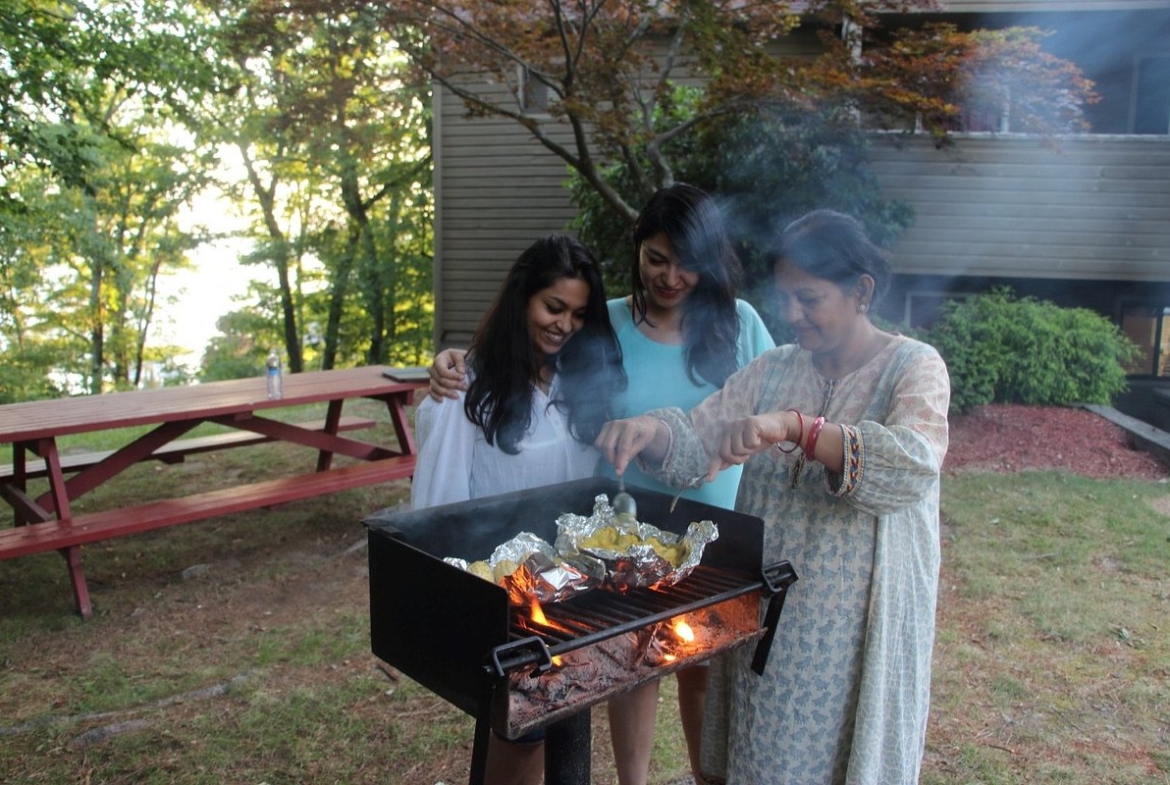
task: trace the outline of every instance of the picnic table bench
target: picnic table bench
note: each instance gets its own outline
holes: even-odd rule
[[[86,619],[93,614],[81,560],[81,545],[170,526],[413,476],[416,454],[406,411],[422,381],[396,381],[387,377],[392,369],[373,366],[360,368],[287,375],[282,399],[267,399],[264,378],[22,403],[0,406],[0,442],[13,444],[13,463],[0,466],[0,496],[14,508],[14,527],[0,530],[0,560],[57,549],[66,560],[78,612]],[[110,509],[74,514],[72,502],[142,461],[179,463],[189,455],[274,441],[298,444],[317,452],[316,470]],[[375,425],[373,419],[342,416],[343,402],[360,397],[385,402],[398,442],[397,449],[341,435]],[[56,440],[65,435],[144,425],[153,427],[117,450],[62,455]],[[268,409],[326,402],[326,418],[310,422],[284,422],[263,415]],[[225,433],[182,438],[187,432],[206,421],[233,429]],[[48,488],[37,496],[29,491],[29,480],[46,479]],[[356,459],[349,465],[333,466],[334,455]]]
[[[246,446],[274,441],[272,437],[245,431],[230,431],[203,436],[183,438],[163,445],[146,457],[167,464],[184,463],[186,456],[236,447]],[[66,473],[76,473],[99,463],[114,454],[115,450],[105,450],[77,453],[60,453],[60,469]],[[337,432],[341,432],[374,427],[378,422],[368,417],[342,417],[337,426]],[[26,479],[42,478],[49,474],[45,459],[36,458],[26,461],[24,475]],[[0,464],[0,483],[12,480],[15,476],[15,464]],[[298,423],[298,427],[309,430],[324,431],[327,427],[324,419]]]

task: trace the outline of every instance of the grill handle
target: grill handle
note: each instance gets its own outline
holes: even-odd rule
[[[762,675],[768,658],[775,633],[778,626],[788,587],[799,579],[789,561],[782,561],[762,569],[762,582],[771,596],[766,609],[764,621],[765,632],[758,642],[750,668],[758,675]]]
[[[508,672],[523,665],[532,664],[536,665],[534,673],[543,673],[552,667],[552,656],[546,644],[538,636],[532,636],[495,647],[491,650],[491,665],[489,669],[498,678],[503,678]]]

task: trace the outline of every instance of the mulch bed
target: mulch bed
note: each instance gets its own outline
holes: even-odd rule
[[[1132,447],[1129,436],[1123,428],[1085,409],[1069,407],[991,404],[951,418],[949,447],[944,463],[944,472],[966,469],[1008,473],[1026,469],[1056,468],[1093,478],[1129,478],[1159,480],[1170,478],[1170,467],[1155,455]]]

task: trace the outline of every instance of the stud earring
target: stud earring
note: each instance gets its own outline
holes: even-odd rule
[[[864,303],[858,304],[858,312],[862,314],[867,313],[868,309],[868,304]]]

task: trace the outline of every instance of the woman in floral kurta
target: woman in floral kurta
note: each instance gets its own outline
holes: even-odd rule
[[[713,674],[704,729],[703,763],[712,780],[744,785],[832,783],[915,783],[925,740],[939,560],[938,523],[939,474],[947,443],[948,379],[944,363],[931,346],[877,329],[868,319],[869,307],[889,276],[884,258],[851,218],[819,210],[788,227],[776,256],[778,289],[799,343],[771,350],[743,369],[689,414],[671,408],[607,425],[597,443],[620,471],[635,453],[664,480],[676,485],[721,466],[745,462],[736,508],[765,520],[764,564],[789,559],[800,578],[790,589],[766,669],[761,677],[750,671],[750,646],[721,662]]]

